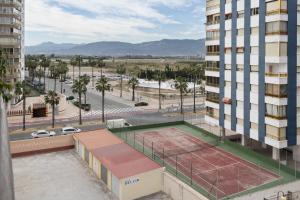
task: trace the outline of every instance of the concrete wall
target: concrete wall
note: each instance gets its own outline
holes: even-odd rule
[[[150,195],[161,191],[162,189],[162,176],[164,169],[165,168],[158,168],[158,169],[146,172],[146,173],[139,174],[132,177],[127,178],[120,180],[120,200],[131,200]],[[130,180],[134,181],[139,180],[135,183],[125,185],[125,182],[129,180]]]
[[[300,190],[300,181],[296,181],[294,182],[282,185],[277,186],[270,189],[264,190],[254,193],[247,195],[246,195],[239,197],[233,199],[236,200],[245,200],[262,199],[271,197],[277,194],[279,191],[286,193],[285,194],[289,191],[294,192],[296,192]]]
[[[19,156],[30,155],[36,153],[48,152],[53,151],[68,149],[73,148],[74,144],[73,135],[68,135],[64,136],[60,136],[45,138],[26,140],[14,141],[10,142],[11,152],[12,156],[14,157]]]
[[[164,172],[163,175],[163,192],[164,192],[170,196],[173,200],[209,200],[186,184],[181,181],[175,177],[166,172]]]

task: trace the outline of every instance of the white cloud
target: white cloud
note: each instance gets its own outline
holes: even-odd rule
[[[159,11],[156,7],[163,5],[171,8],[188,6],[191,2],[200,0],[25,0],[26,8],[25,17],[26,31],[30,33],[45,33],[52,38],[63,38],[67,40],[66,42],[90,42],[102,40],[110,40],[133,41],[138,42],[172,37],[165,33],[151,33],[161,25],[179,25],[180,22]],[[30,43],[33,43],[32,38]]]

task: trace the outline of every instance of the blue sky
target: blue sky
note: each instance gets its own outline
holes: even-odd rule
[[[25,28],[26,32],[25,41],[26,45],[33,45],[49,41],[57,43],[86,43],[100,41],[118,41],[134,43],[164,39],[196,39],[203,38],[205,34],[204,30],[205,14],[205,0],[26,0],[25,11]]]

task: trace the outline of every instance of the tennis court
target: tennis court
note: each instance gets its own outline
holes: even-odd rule
[[[257,165],[251,163],[223,150],[224,149],[218,148],[218,141],[206,141],[192,135],[189,132],[177,127],[164,127],[148,130],[140,130],[129,133],[125,133],[126,140],[134,141],[134,145],[137,145],[143,148],[144,153],[147,152],[156,160],[160,160],[161,163],[166,166],[172,166],[176,171],[176,175],[180,176],[184,176],[189,179],[191,185],[196,185],[203,189],[206,193],[211,195],[214,199],[219,199],[251,189],[274,181],[279,179],[279,176]]]

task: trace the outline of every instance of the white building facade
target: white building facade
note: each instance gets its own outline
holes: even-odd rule
[[[19,81],[24,79],[25,71],[24,60],[24,0],[0,0],[0,47],[6,54],[8,58],[9,65],[9,69],[7,73],[7,79],[10,83],[14,84]]]
[[[232,131],[242,135],[242,142],[249,138],[273,147],[273,158],[278,159],[279,149],[292,148],[294,153],[294,159],[300,161],[300,44],[297,36],[300,32],[300,0],[207,0],[206,14],[207,18],[206,31],[206,46],[207,50],[206,59],[207,64],[206,71],[206,84],[207,97],[206,101],[207,111],[205,118],[207,123],[218,126],[225,131]]]

